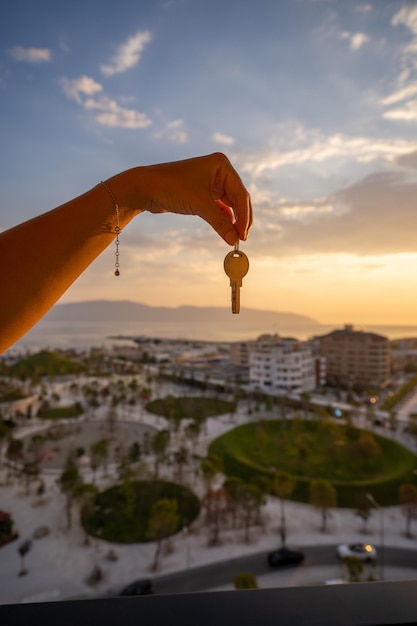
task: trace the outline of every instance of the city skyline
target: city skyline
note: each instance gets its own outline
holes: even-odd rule
[[[3,9],[0,57],[0,131],[2,139],[0,213],[1,231],[75,197],[116,172],[137,165],[181,159],[218,150],[226,152],[252,194],[255,222],[248,241],[241,245],[252,263],[241,292],[241,307],[300,313],[330,324],[417,324],[417,252],[415,243],[417,183],[417,3],[384,0],[346,3],[338,0],[252,1],[189,0],[100,2],[96,0],[60,5],[49,0],[40,0],[35,12],[29,0],[15,0]],[[60,303],[97,299],[133,300],[155,306],[229,306],[230,284],[223,270],[223,259],[229,249],[205,223],[194,218],[144,213],[130,223],[120,236],[121,277],[113,277],[114,249],[111,245],[62,297]]]

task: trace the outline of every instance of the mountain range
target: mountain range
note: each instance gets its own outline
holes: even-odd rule
[[[179,322],[206,323],[211,325],[215,323],[224,324],[232,321],[237,316],[232,314],[230,308],[222,307],[205,307],[186,305],[175,307],[162,306],[164,307],[151,306],[136,302],[125,300],[112,301],[108,300],[94,300],[70,303],[56,304],[45,317],[45,321],[60,322],[92,321],[99,322]],[[242,307],[239,316],[242,323],[262,326],[266,328],[291,326],[293,328],[308,326],[320,330],[321,324],[309,316],[292,313]]]

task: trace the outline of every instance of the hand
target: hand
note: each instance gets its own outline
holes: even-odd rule
[[[210,224],[213,228],[228,244],[233,245],[240,239],[246,240],[253,221],[251,199],[238,174],[226,156],[220,153],[175,162],[150,166],[146,169],[149,176],[148,182],[150,186],[147,191],[149,203],[146,209],[153,213],[171,212],[179,214],[198,215]]]

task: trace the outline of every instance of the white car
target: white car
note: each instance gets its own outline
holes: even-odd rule
[[[353,557],[366,562],[375,562],[377,558],[377,553],[375,547],[369,544],[341,544],[337,546],[336,550],[337,558],[342,559],[349,557]]]

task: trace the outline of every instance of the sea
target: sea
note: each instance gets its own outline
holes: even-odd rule
[[[264,334],[277,334],[283,337],[293,337],[303,341],[318,335],[322,335],[344,327],[339,324],[291,324],[284,326],[265,327],[249,323],[242,323],[237,315],[227,324],[207,324],[184,322],[173,322],[165,323],[158,321],[131,323],[105,322],[73,322],[41,321],[9,350],[14,351],[32,351],[57,348],[82,350],[94,347],[110,348],[116,344],[129,344],[136,337],[219,342],[233,342],[253,340]],[[417,337],[417,326],[383,325],[358,325],[353,328],[383,335],[391,340],[396,339]]]

